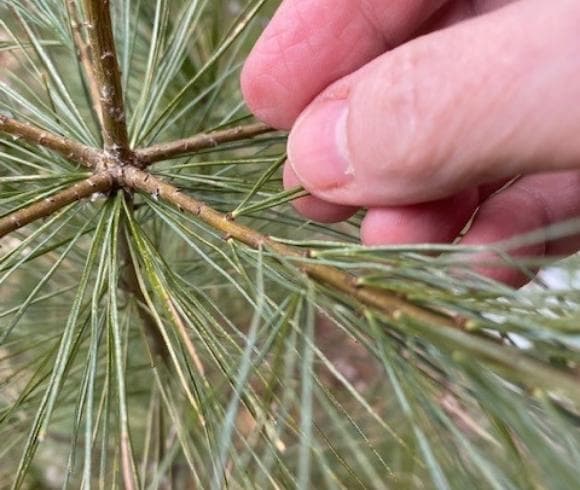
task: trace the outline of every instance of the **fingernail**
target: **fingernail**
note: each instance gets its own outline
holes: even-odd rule
[[[343,186],[353,179],[354,172],[349,156],[347,138],[348,105],[346,100],[318,102],[314,107],[309,109],[299,118],[291,132],[288,144],[288,157],[294,171],[306,189],[312,192],[328,190]]]

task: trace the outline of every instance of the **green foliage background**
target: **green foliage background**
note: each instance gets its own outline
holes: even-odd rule
[[[279,170],[284,159],[284,136],[274,134],[212,148],[187,157],[155,164],[152,171],[194,196],[263,233],[310,252],[308,259],[287,258],[265,247],[256,250],[227,237],[153,195],[95,195],[0,240],[0,488],[224,488],[575,488],[580,478],[578,351],[579,293],[574,288],[549,289],[540,284],[517,292],[469,272],[469,255],[480,250],[448,246],[364,248],[357,244],[358,218],[337,226],[316,225],[296,216],[288,204],[300,191],[282,192]],[[238,91],[238,74],[246,54],[276,2],[209,0],[117,0],[112,2],[132,146],[139,147],[250,121]],[[0,112],[94,147],[103,145],[77,59],[67,8],[62,0],[0,0]],[[42,199],[89,174],[43,148],[0,134],[0,217]],[[387,316],[301,273],[300,261],[318,262],[357,274],[359,284],[394,293],[414,305],[461,319],[460,328],[443,328],[406,315]],[[579,230],[574,222],[544,232],[565,235]],[[518,238],[517,245],[543,238],[539,234]],[[495,248],[501,260],[514,243]],[[576,257],[564,266],[575,272]],[[523,270],[539,264],[517,264]]]

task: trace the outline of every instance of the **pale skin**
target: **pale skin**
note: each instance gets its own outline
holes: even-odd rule
[[[580,215],[580,1],[574,0],[284,0],[247,61],[242,76],[242,89],[248,105],[258,118],[277,128],[290,130],[289,159],[284,171],[285,187],[303,186],[313,195],[295,202],[296,209],[306,217],[323,222],[343,221],[361,208],[368,209],[361,228],[361,241],[369,245],[453,242],[478,207],[474,223],[461,242],[468,245],[493,243]],[[514,256],[562,256],[580,249],[580,237],[568,237],[514,250]],[[512,268],[483,269],[483,273],[515,287],[529,280]],[[521,176],[512,186],[498,193],[498,189],[515,176]]]

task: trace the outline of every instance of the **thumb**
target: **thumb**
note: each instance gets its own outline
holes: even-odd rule
[[[291,165],[305,188],[318,197],[331,202],[367,207],[409,204],[444,198],[471,186],[524,173],[570,169],[580,166],[580,60],[576,53],[580,42],[580,4],[575,0],[552,2],[532,0],[516,3],[487,15],[414,40],[382,56],[352,75],[330,87],[307,108],[291,132],[288,151]]]

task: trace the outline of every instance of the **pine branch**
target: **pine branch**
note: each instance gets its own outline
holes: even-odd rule
[[[152,146],[147,148],[136,151],[136,158],[142,168],[144,168],[156,162],[166,160],[178,158],[209,148],[216,147],[223,144],[253,138],[260,135],[277,131],[264,123],[256,123],[207,133],[201,133],[189,138]]]
[[[87,85],[88,95],[91,100],[93,113],[96,120],[103,127],[102,107],[98,87],[96,83],[96,76],[94,72],[94,65],[92,57],[92,50],[85,40],[82,32],[80,19],[76,5],[75,0],[66,0],[66,4],[78,60],[83,72],[85,81]]]
[[[72,203],[88,197],[95,193],[102,192],[106,192],[112,188],[114,183],[113,177],[108,173],[97,174],[66,189],[54,195],[40,201],[0,219],[0,238],[37,220],[51,215],[55,212]]]
[[[148,173],[133,167],[127,167],[124,171],[123,180],[124,184],[136,190],[156,196],[194,215],[215,229],[221,231],[226,238],[232,238],[256,249],[263,247],[290,259],[308,259],[309,252],[280,243],[250,228],[236,222],[229,216],[215,210],[201,201],[180,192],[178,188]],[[328,266],[304,261],[299,267],[310,277],[371,307],[389,316],[407,315],[417,320],[431,325],[457,328],[461,327],[455,321],[410,303],[391,293],[359,285],[356,277],[350,274]]]
[[[85,0],[85,8],[87,16],[89,37],[93,55],[94,65],[94,80],[92,81],[97,87],[102,108],[102,131],[106,150],[121,161],[131,161],[122,89],[121,76],[117,56],[113,33],[110,9],[110,0]]]
[[[90,168],[91,179],[62,170],[61,174],[77,183],[63,191],[6,190],[6,204],[25,201],[0,215],[0,238],[15,230],[23,237],[36,219],[66,211],[94,192],[124,192],[128,198],[104,209],[84,265],[68,255],[84,251],[85,228],[55,243],[48,234],[20,264],[6,264],[6,302],[0,318],[11,329],[23,319],[20,335],[0,353],[0,359],[19,358],[23,368],[41,352],[25,387],[10,371],[5,384],[23,388],[3,412],[1,428],[10,439],[7,457],[25,441],[14,487],[24,481],[35,451],[57,421],[55,410],[73,403],[78,417],[72,429],[72,441],[86,437],[82,475],[72,444],[65,478],[70,485],[100,481],[135,489],[148,482],[204,488],[215,469],[226,472],[224,482],[282,486],[291,480],[315,487],[327,480],[346,487],[419,480],[444,488],[461,481],[518,487],[562,487],[579,479],[574,457],[580,447],[575,431],[580,396],[574,347],[568,342],[575,334],[573,291],[510,294],[490,283],[459,283],[438,273],[437,263],[425,262],[415,254],[356,252],[354,245],[337,252],[333,245],[294,245],[242,224],[247,202],[280,167],[271,164],[237,209],[226,215],[151,173],[150,165],[214,149],[260,149],[275,130],[261,123],[227,127],[132,151],[124,103],[139,99],[139,74],[165,107],[159,117],[136,119],[136,132],[149,134],[185,112],[190,90],[217,94],[207,110],[231,110],[235,93],[215,90],[237,67],[237,56],[245,50],[242,34],[267,0],[250,0],[218,45],[214,26],[226,19],[214,2],[156,3],[153,10],[147,1],[122,6],[108,0],[59,0],[66,15],[54,15],[43,1],[12,0],[29,39],[0,40],[0,52],[10,50],[46,84],[47,98],[15,85],[12,96],[28,114],[49,111],[57,124],[82,124],[81,138],[97,127],[102,136],[94,149],[68,139],[70,133],[28,118],[32,125],[0,115],[0,144],[14,140],[22,149],[0,161],[10,175],[4,183],[52,182],[33,156],[49,154]],[[219,249],[199,230],[181,230],[172,212],[141,215],[154,220],[144,229],[132,207],[132,192],[152,195],[183,214],[191,214],[212,237],[222,236],[234,256]],[[81,280],[64,331],[35,337],[35,315],[47,308],[66,306],[70,287],[53,289],[51,283],[66,280],[70,264],[80,266]],[[133,326],[121,322],[117,286],[134,299],[147,336],[146,351],[155,351],[163,369],[126,370],[126,365],[139,365],[139,352],[132,348]],[[175,264],[166,262],[146,236],[151,224],[169,227],[189,243]],[[245,188],[252,171],[239,173],[227,161],[209,163],[221,168],[210,180],[236,192]],[[345,339],[344,351],[336,355],[337,343],[314,333],[315,310],[330,318]],[[200,304],[175,279],[173,265],[192,277],[208,298]],[[225,305],[233,289],[255,307],[250,330],[236,303]],[[142,411],[127,410],[140,402],[126,403],[127,386],[152,399],[143,425]],[[250,273],[259,250],[270,264],[267,271],[258,270],[259,287],[252,287]],[[101,304],[102,285],[95,287],[91,307],[85,300],[95,276],[114,284]],[[46,274],[25,261],[45,254],[50,267]],[[292,306],[282,295],[302,288],[310,292]],[[77,346],[87,320],[91,322],[93,342]],[[182,60],[191,51],[199,65],[193,78]],[[503,341],[513,332],[531,345],[526,349]],[[10,415],[24,409],[27,423],[10,425]],[[82,76],[82,94],[66,74],[73,69]],[[64,43],[42,38],[51,30],[67,34]],[[288,201],[288,192],[249,208]],[[40,407],[29,405],[37,390],[46,390]],[[135,458],[130,434],[136,425],[145,435],[135,439]],[[378,276],[386,259],[396,274]],[[275,288],[265,298],[261,280],[269,280]],[[296,450],[284,453],[285,436],[295,442]],[[123,66],[136,70],[121,81],[120,58]],[[91,125],[85,127],[81,116],[92,111]],[[110,327],[109,345],[97,344]],[[156,374],[157,387],[146,384],[150,373]],[[123,40],[121,49],[115,50],[114,34]],[[103,242],[108,229],[121,233]],[[280,226],[291,227],[296,220],[281,220]],[[365,373],[353,360],[361,355]],[[323,228],[329,237],[340,229]],[[135,471],[139,455],[142,479]],[[93,448],[102,456],[95,465]],[[382,394],[389,404],[375,403]],[[52,262],[52,250],[63,250]],[[30,425],[28,438],[19,434]],[[24,286],[13,293],[11,283]],[[227,203],[229,194],[215,197]],[[288,402],[296,408],[288,417]],[[167,20],[179,12],[175,23]]]
[[[123,183],[129,187],[142,192],[153,195],[193,215],[211,227],[223,233],[225,239],[234,239],[256,249],[263,248],[289,260],[298,260],[298,268],[313,280],[363,305],[386,319],[397,323],[408,322],[412,325],[422,325],[421,332],[425,337],[434,337],[441,340],[452,341],[454,345],[463,347],[465,352],[472,352],[503,370],[507,370],[519,380],[526,383],[532,380],[544,389],[552,390],[556,379],[565,391],[575,402],[580,402],[580,391],[575,377],[568,372],[555,369],[549,365],[522,355],[518,349],[504,346],[485,336],[474,335],[470,330],[464,330],[465,322],[439,313],[408,301],[405,298],[383,290],[361,285],[356,276],[333,267],[309,261],[310,252],[278,242],[246,226],[235,222],[231,217],[212,208],[203,202],[182,193],[179,189],[148,173],[131,166],[124,170]]]
[[[49,149],[59,154],[66,159],[75,163],[79,163],[94,169],[102,159],[101,153],[94,149],[63,137],[26,123],[22,123],[3,115],[0,115],[0,132],[8,134],[17,138],[21,138],[29,143],[35,144]]]

